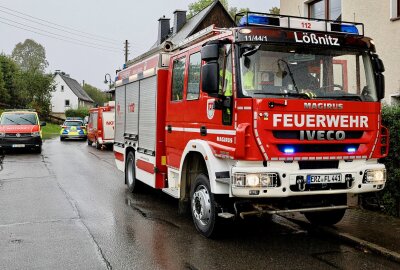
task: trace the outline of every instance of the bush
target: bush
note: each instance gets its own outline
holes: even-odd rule
[[[79,108],[77,109],[69,109],[65,111],[65,116],[68,117],[81,117],[83,119],[84,117],[89,115],[89,109],[87,108]]]
[[[381,200],[385,208],[385,212],[391,215],[399,217],[400,215],[400,106],[392,106],[390,107],[384,107],[382,114],[382,124],[389,129],[390,134],[389,151],[388,156],[379,161],[386,165],[387,173],[387,178],[388,180],[385,188],[382,192],[378,193]]]

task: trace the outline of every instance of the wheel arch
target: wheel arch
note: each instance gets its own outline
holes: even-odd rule
[[[212,149],[206,141],[198,140],[193,140],[188,142],[182,156],[180,168],[180,195],[182,200],[188,199],[191,185],[197,175],[201,173],[207,174],[210,182],[211,193],[219,194],[229,194],[229,186],[216,181],[216,172],[229,171],[233,163],[232,160],[221,159],[214,156]]]

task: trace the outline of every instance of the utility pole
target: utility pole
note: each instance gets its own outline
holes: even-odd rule
[[[128,61],[129,49],[129,44],[128,40],[125,40],[125,65]]]

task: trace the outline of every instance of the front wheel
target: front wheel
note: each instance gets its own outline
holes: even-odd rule
[[[95,147],[96,145],[96,149],[101,150],[102,146],[96,138]]]
[[[192,186],[190,195],[191,201],[191,211],[194,224],[196,228],[203,236],[208,237],[212,237],[216,235],[217,216],[216,213],[216,204],[214,198],[214,196],[211,192],[208,176],[201,174],[196,177],[194,184]]]
[[[316,212],[309,212],[304,213],[305,216],[310,223],[314,225],[327,225],[325,226],[333,225],[341,221],[344,216],[346,209],[337,209],[339,210],[335,210]]]
[[[88,146],[92,146],[92,140],[91,142],[88,138],[87,140]]]

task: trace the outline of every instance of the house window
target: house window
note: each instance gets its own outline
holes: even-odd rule
[[[70,100],[66,99],[65,102],[65,107],[69,107],[70,105]]]
[[[184,76],[186,59],[187,58],[183,57],[174,61],[173,67],[172,86],[172,91],[171,100],[174,101],[179,101],[183,99],[184,80]]]
[[[198,53],[192,54],[190,57],[189,63],[188,80],[187,96],[187,100],[194,100],[199,98],[200,81],[201,65],[201,55],[199,51]]]
[[[64,92],[64,85],[61,85],[61,92]]]
[[[309,17],[312,18],[323,19],[327,19],[336,21],[340,21],[342,20],[342,16],[341,1],[343,0],[315,0],[317,1],[313,1],[308,4],[309,13]]]
[[[400,0],[391,0],[390,3],[391,7],[390,12],[391,12],[390,17],[392,21],[394,21],[400,19]]]

